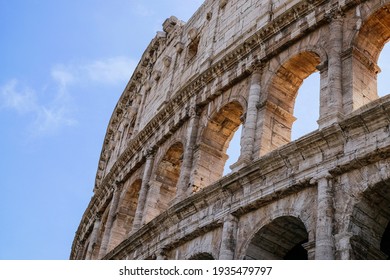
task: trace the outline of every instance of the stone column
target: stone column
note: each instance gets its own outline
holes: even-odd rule
[[[241,139],[241,150],[239,159],[236,163],[232,165],[232,170],[236,171],[251,162],[253,157],[253,150],[255,139],[258,111],[257,107],[260,99],[261,87],[261,71],[256,68],[251,77],[251,83],[249,91],[248,102],[245,123],[243,127]]]
[[[334,209],[333,204],[333,192],[329,174],[320,177],[317,181],[317,215],[316,236],[316,240],[315,259],[326,260],[331,260],[335,259],[334,249],[333,224]]]
[[[101,215],[99,214],[97,214],[95,220],[88,247],[86,256],[86,260],[90,260],[92,256],[95,245],[96,244],[98,231],[100,227],[101,221]]]
[[[236,243],[237,233],[238,223],[237,218],[232,215],[229,214],[225,219],[224,221],[223,228],[221,245],[220,249],[219,258],[221,260],[232,260],[234,259]]]
[[[181,164],[180,176],[178,182],[178,187],[176,196],[177,200],[181,200],[193,190],[189,189],[190,176],[193,165],[194,148],[195,148],[199,124],[200,114],[200,110],[196,106],[192,106],[189,113],[190,117],[189,124],[187,130],[187,138],[184,151],[182,165]]]
[[[149,182],[153,166],[154,160],[154,151],[152,150],[148,150],[147,155],[144,172],[143,175],[141,187],[139,195],[137,207],[133,223],[133,227],[131,233],[136,232],[141,226],[147,196],[149,188]]]
[[[103,258],[104,256],[107,252],[108,246],[110,242],[111,237],[111,233],[113,222],[115,218],[116,213],[120,196],[122,189],[122,184],[117,182],[116,187],[114,191],[110,206],[109,212],[106,223],[105,230],[102,240],[99,253],[99,259]]]
[[[326,100],[325,104],[321,104],[321,108],[329,108],[322,114],[318,122],[320,128],[325,127],[343,119],[343,101],[342,78],[342,59],[343,33],[343,18],[338,12],[333,12],[327,16],[330,22],[329,28],[328,61],[328,79],[327,92],[322,92],[325,97],[322,96],[321,100]]]

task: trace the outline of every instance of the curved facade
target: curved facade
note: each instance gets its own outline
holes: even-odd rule
[[[276,0],[258,1],[236,0],[207,0],[186,24],[174,17],[168,19],[147,48],[115,108],[107,129],[99,162],[93,196],[82,218],[72,246],[70,259],[387,259],[390,251],[390,96],[378,97],[377,90],[378,58],[384,46],[390,39],[390,0]],[[320,87],[312,90],[320,98],[318,129],[295,141],[291,140],[295,101],[302,81],[315,72],[320,73]],[[242,131],[240,156],[229,175],[223,176],[229,142],[241,124]]]

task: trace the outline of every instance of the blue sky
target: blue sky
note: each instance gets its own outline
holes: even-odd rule
[[[0,199],[0,259],[68,259],[74,235],[84,211],[92,195],[98,160],[108,122],[117,101],[148,43],[162,27],[162,22],[172,14],[186,21],[201,4],[203,0],[152,0],[148,1],[134,0],[85,0],[81,1],[61,0],[54,1],[44,0],[0,0],[0,105],[1,149],[0,166],[1,174],[0,185],[2,192]],[[314,77],[313,82],[303,83],[308,89],[304,102],[317,95],[309,94],[317,85]],[[313,129],[312,124],[302,124],[307,132]]]

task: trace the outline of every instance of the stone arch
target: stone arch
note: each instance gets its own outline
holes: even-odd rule
[[[113,224],[111,229],[110,236],[110,241],[108,245],[107,252],[113,248],[126,238],[127,235],[131,232],[134,219],[138,203],[139,194],[142,183],[142,179],[136,179],[130,184],[126,184],[120,199]]]
[[[276,69],[270,69],[274,74],[270,77],[265,87],[264,94],[261,99],[259,109],[258,126],[257,130],[260,135],[259,152],[261,156],[291,141],[291,132],[292,126],[295,120],[294,111],[295,100],[299,89],[305,79],[312,74],[317,71],[320,64],[325,64],[327,60],[327,54],[319,47],[314,47],[308,46],[288,57],[277,66]],[[317,94],[321,94],[319,88]]]
[[[203,252],[199,252],[201,253],[197,253],[188,258],[188,260],[215,260],[215,259],[211,253]]]
[[[321,47],[308,46],[303,48],[281,61],[275,69],[269,69],[274,73],[267,83],[265,89],[266,94],[262,98],[262,102],[271,102],[290,114],[293,114],[294,108],[294,102],[299,88],[304,80],[310,75],[318,70],[317,68],[321,63],[325,64],[327,61],[327,54]]]
[[[228,157],[226,153],[230,141],[238,128],[242,122],[242,116],[244,112],[244,107],[238,100],[229,100],[229,101],[209,115],[212,116],[208,119],[207,124],[200,133],[199,143],[195,152],[196,165],[193,171],[193,180],[194,192],[209,185],[222,177],[224,166]]]
[[[146,222],[168,209],[176,195],[177,191],[177,186],[179,178],[184,150],[182,142],[178,141],[170,146],[155,166],[155,171],[153,179],[150,182],[150,188],[148,196],[149,211],[153,211],[153,213],[147,213]]]
[[[308,259],[307,251],[301,245],[309,241],[309,235],[303,221],[297,217],[286,215],[288,216],[280,216],[270,221],[255,231],[249,240],[243,253],[242,259],[251,259],[255,260],[264,259]]]
[[[347,64],[352,68],[350,72],[352,73],[351,86],[351,91],[349,99],[345,102],[351,103],[349,111],[353,111],[366,104],[378,98],[377,79],[377,75],[380,71],[379,65],[377,65],[379,57],[384,47],[390,40],[390,3],[388,3],[379,7],[379,5],[371,10],[372,12],[364,18],[362,23],[351,39],[350,58],[350,62]]]
[[[348,229],[351,235],[350,241],[351,249],[351,259],[388,259],[390,255],[390,180],[385,180],[374,185],[374,186],[367,189],[360,195],[360,199],[353,208]]]
[[[378,59],[381,51],[384,46],[390,39],[390,3],[381,6],[372,11],[372,13],[365,18],[360,28],[356,33],[351,44],[364,54],[368,56],[372,61],[376,62]]]

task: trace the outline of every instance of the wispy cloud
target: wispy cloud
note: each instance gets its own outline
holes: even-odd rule
[[[40,104],[37,92],[29,87],[21,85],[19,81],[15,79],[12,79],[0,87],[0,107],[3,108],[15,111],[21,115],[28,115],[32,121],[29,128],[31,136],[41,136],[56,131],[63,126],[72,126],[77,122],[69,116],[68,111],[67,104],[64,100],[62,93],[57,93],[54,99],[48,104]]]
[[[35,111],[37,106],[36,101],[36,97],[35,92],[31,89],[26,87],[21,89],[17,89],[18,82],[16,79],[12,79],[0,88],[0,97],[1,97],[0,101],[1,107],[15,110],[16,111],[21,114],[27,113],[33,111]]]
[[[20,115],[28,115],[30,122],[30,136],[43,136],[57,131],[64,127],[73,126],[77,124],[77,120],[72,116],[73,108],[72,101],[76,86],[107,85],[119,85],[127,82],[136,65],[136,62],[126,57],[113,57],[115,58],[100,59],[83,63],[78,63],[60,64],[53,67],[50,72],[50,76],[51,80],[44,90],[37,90],[23,84],[16,79],[13,79],[0,86],[0,109],[6,109],[15,111]]]
[[[77,64],[73,63],[65,65],[61,64],[54,67],[51,72],[52,78],[58,82],[63,87],[75,84],[85,84],[90,85],[91,83],[100,85],[105,84],[111,85],[122,84],[128,81],[132,72],[136,66],[136,62],[126,57],[121,56],[112,58],[100,59],[93,61]]]
[[[84,66],[81,70],[85,70],[87,75],[91,80],[95,82],[113,84],[125,82],[129,79],[131,73],[134,69],[136,65],[134,61],[124,57],[117,57],[115,58],[111,58],[104,60],[98,60],[88,64]]]
[[[136,5],[134,11],[136,15],[144,17],[148,17],[154,15],[155,13],[155,11],[151,8],[146,5],[139,3],[137,4]]]

